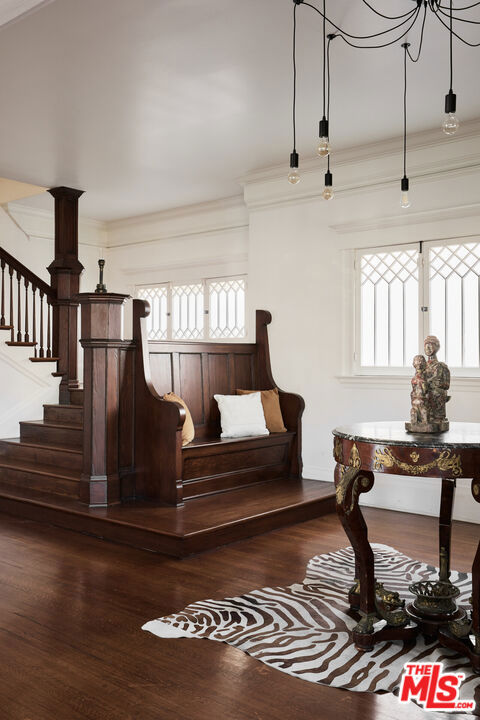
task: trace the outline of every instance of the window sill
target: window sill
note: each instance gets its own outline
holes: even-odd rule
[[[392,388],[390,389],[403,388],[409,388],[411,381],[411,375],[351,375],[347,376],[336,376],[336,380],[341,384],[349,387],[363,389],[374,388],[381,389]],[[480,392],[480,376],[476,377],[468,377],[452,376],[451,381],[451,390],[461,392]]]

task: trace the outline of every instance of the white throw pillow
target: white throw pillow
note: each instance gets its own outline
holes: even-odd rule
[[[220,413],[222,430],[221,437],[226,438],[256,436],[268,435],[269,432],[266,426],[260,391],[246,395],[214,395],[214,399],[217,401]]]

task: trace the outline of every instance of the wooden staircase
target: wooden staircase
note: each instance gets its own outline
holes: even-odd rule
[[[112,293],[79,293],[79,279],[83,268],[78,258],[78,190],[61,187],[49,191],[55,199],[55,257],[49,268],[51,286],[0,247],[0,333],[15,354],[17,347],[31,348],[31,362],[57,364],[52,375],[60,378],[58,404],[44,404],[43,420],[20,422],[19,437],[0,440],[0,511],[137,547],[181,557],[331,512],[334,508],[333,484],[301,479],[301,470],[288,460],[299,453],[298,432],[279,433],[279,437],[208,441],[203,433],[171,463],[154,434],[145,456],[140,453],[141,440],[153,431],[147,407],[143,425],[136,426],[137,409],[143,407],[136,393],[135,367],[140,368],[141,346],[135,341],[121,341],[121,306],[128,296]],[[137,478],[141,472],[152,478],[154,486],[165,468],[184,482],[185,492],[173,502],[160,494],[148,495]],[[85,391],[80,389],[77,373],[77,306],[82,309]],[[165,425],[164,436],[176,446],[179,427],[173,427],[173,434]],[[245,345],[237,362],[230,363],[232,367],[245,367]],[[157,393],[149,378],[144,378],[149,393]],[[210,375],[215,376],[212,356],[210,360]],[[152,446],[157,452],[152,461]]]
[[[83,406],[78,405],[44,405],[44,420],[20,422],[20,437],[0,440],[0,492],[14,493],[20,490],[34,497],[52,501],[56,497],[78,501],[80,479],[82,467],[83,417]],[[81,398],[81,391],[77,391],[77,403]]]

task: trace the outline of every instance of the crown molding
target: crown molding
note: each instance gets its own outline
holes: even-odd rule
[[[400,227],[419,224],[437,222],[443,222],[447,220],[463,219],[469,217],[476,217],[480,216],[480,202],[475,204],[459,205],[443,208],[412,212],[376,218],[371,218],[342,223],[335,225],[329,225],[330,229],[340,234],[347,234],[370,231],[395,227]]]
[[[158,272],[164,273],[176,270],[190,270],[191,268],[221,266],[244,263],[248,263],[248,253],[238,253],[228,256],[223,255],[221,256],[201,257],[188,260],[187,265],[185,262],[175,263],[163,263],[160,265],[150,265],[147,267],[134,267],[136,268],[127,267],[121,268],[121,272],[128,276],[141,275]]]
[[[44,7],[54,2],[54,0],[16,0],[13,4],[10,0],[10,10],[8,6],[0,11],[0,29],[5,28],[40,10]]]
[[[409,140],[409,178],[416,183],[430,182],[447,174],[451,177],[478,173],[480,169],[480,119],[463,123],[461,132],[452,138],[444,138],[438,129],[415,134]],[[399,181],[399,159],[402,149],[402,138],[396,138],[364,146],[340,150],[332,154],[336,195],[355,194],[385,188]],[[255,172],[240,181],[244,189],[245,202],[248,208],[253,209],[300,202],[320,198],[326,164],[317,158],[309,158],[301,162],[302,181],[294,187],[286,182],[285,166],[277,166]]]
[[[209,233],[232,231],[248,227],[249,221],[247,209],[242,194],[212,201],[172,209],[146,215],[136,216],[107,223],[107,247],[112,249],[119,247],[135,245],[169,239]]]
[[[8,203],[5,207],[8,213],[27,236],[51,240],[54,240],[54,212],[49,210],[41,209],[18,203]],[[95,219],[79,216],[79,244],[100,247],[104,247],[106,242],[107,223]]]

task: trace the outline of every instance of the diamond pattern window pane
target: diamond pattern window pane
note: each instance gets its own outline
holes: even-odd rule
[[[410,366],[412,358],[418,351],[418,339],[419,255],[417,249],[402,249],[397,251],[390,251],[374,253],[368,252],[361,256],[360,271],[360,353],[362,366],[395,367]]]
[[[480,295],[480,243],[472,243],[435,246],[429,248],[430,331],[439,337],[441,345],[439,357],[454,367],[480,367],[479,311]]]
[[[212,281],[208,283],[209,301],[209,337],[213,339],[230,338],[234,339],[245,337],[246,332],[245,321],[245,278],[227,278]]]
[[[194,340],[203,339],[204,333],[204,287],[202,283],[187,285],[178,285],[172,287],[172,337],[176,340]]]
[[[150,314],[146,319],[147,331],[149,340],[156,341],[167,340],[168,297],[168,289],[166,285],[160,286],[139,288],[137,292],[137,298],[148,301],[150,305]]]

